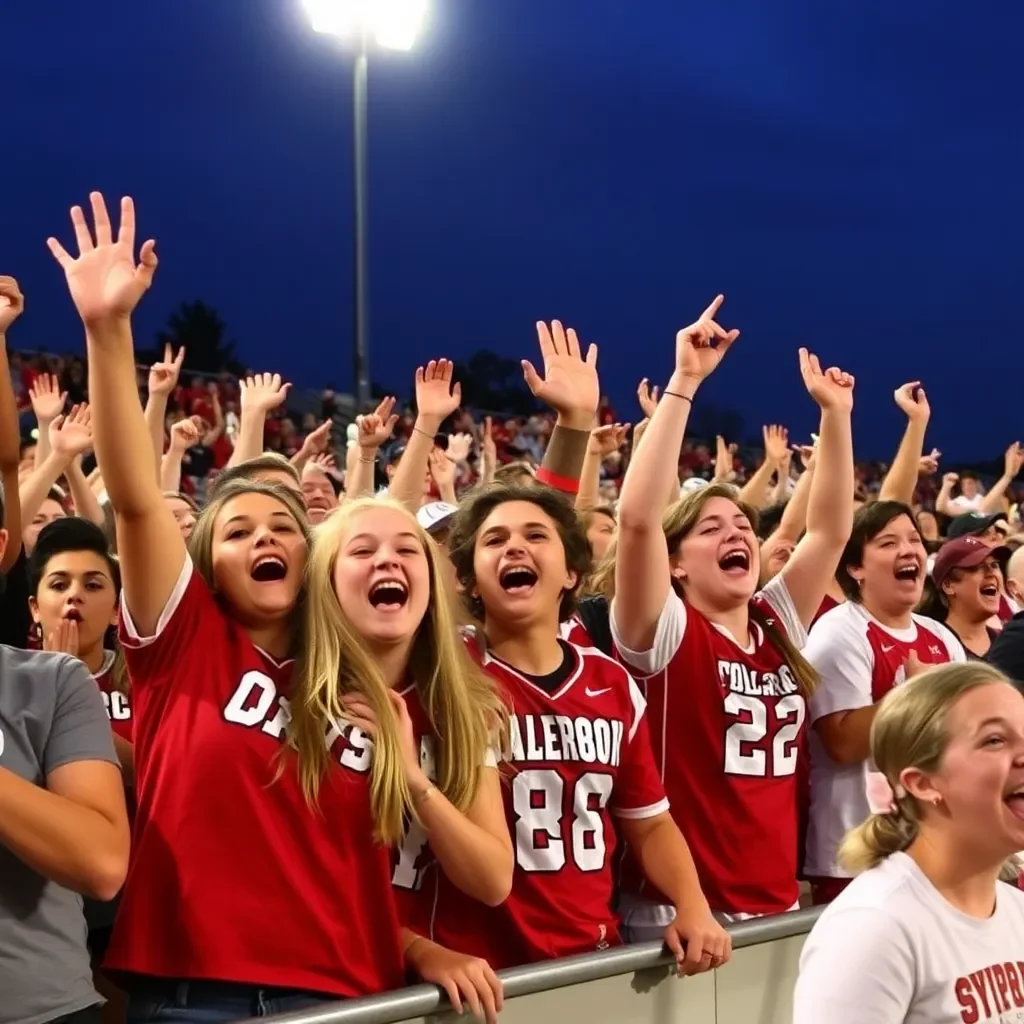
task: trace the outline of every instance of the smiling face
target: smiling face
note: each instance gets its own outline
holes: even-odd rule
[[[1024,849],[1024,697],[1009,683],[998,682],[978,687],[962,695],[950,708],[946,716],[947,746],[939,769],[915,781],[914,769],[904,773],[905,784],[916,792],[921,785],[921,797],[926,804],[937,795],[947,810],[950,827],[964,845],[976,848],[983,843],[995,863]]]
[[[971,621],[983,622],[999,612],[1001,573],[997,559],[991,555],[980,564],[972,567],[956,567],[942,585],[942,590],[951,611]]]
[[[369,644],[389,646],[413,640],[427,612],[431,598],[430,568],[421,533],[409,515],[401,510],[384,506],[363,510],[351,516],[342,533],[332,575],[334,590],[343,614],[355,631]]]
[[[759,576],[759,546],[750,520],[736,503],[727,498],[717,495],[704,500],[694,526],[682,539],[671,559],[671,574],[684,585],[688,599],[701,607],[724,611],[749,602],[755,592]]]
[[[270,495],[252,492],[240,494],[227,500],[218,511],[213,525],[211,554],[214,588],[240,622],[248,626],[258,627],[280,619],[293,610],[301,588],[306,556],[305,538],[287,507]]]
[[[924,585],[927,556],[922,539],[912,519],[908,515],[900,514],[881,527],[878,533],[864,543],[862,565],[848,567],[848,574],[859,583],[859,598],[869,612],[880,611],[883,616],[903,614],[912,609],[920,602]]]
[[[477,531],[473,555],[474,585],[473,594],[483,602],[486,620],[523,625],[548,621],[557,630],[562,594],[576,585],[579,576],[567,567],[565,550],[556,522],[543,509],[529,501],[515,500],[503,502],[492,509]]]
[[[74,620],[78,627],[79,654],[84,657],[102,646],[106,630],[117,622],[117,590],[108,560],[93,551],[64,551],[50,557],[43,570],[37,592],[29,601],[33,621],[38,623],[44,637],[55,631],[64,620]]]
[[[318,524],[322,522],[332,510],[338,507],[339,502],[331,482],[325,473],[316,466],[308,464],[303,469],[301,489],[302,495],[311,523]]]

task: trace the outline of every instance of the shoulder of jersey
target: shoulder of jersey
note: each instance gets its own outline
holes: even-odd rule
[[[461,637],[470,655],[482,664],[487,658],[487,641],[483,632],[477,625],[467,625],[460,627]]]

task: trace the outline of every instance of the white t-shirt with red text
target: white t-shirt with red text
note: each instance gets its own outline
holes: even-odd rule
[[[1024,893],[1000,882],[997,886],[995,913],[987,919],[973,918],[946,902],[909,855],[898,852],[854,880],[825,910],[805,942],[794,997],[794,1024],[1024,1024]]]
[[[804,655],[821,676],[821,683],[809,702],[811,724],[830,714],[872,706],[906,679],[906,662],[912,652],[923,664],[940,664],[967,660],[958,638],[940,622],[914,614],[911,628],[902,630],[885,627],[858,603],[848,601],[825,614],[813,625]],[[814,728],[810,729],[810,807],[804,871],[810,877],[849,877],[836,863],[837,850],[846,833],[868,818],[869,808],[866,793],[868,762],[840,766],[828,756]]]

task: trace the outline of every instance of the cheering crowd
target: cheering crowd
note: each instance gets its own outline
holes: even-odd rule
[[[251,375],[230,401],[216,385],[181,401],[182,352],[166,351],[140,399],[130,318],[157,272],[154,241],[136,247],[134,204],[124,198],[116,225],[94,192],[90,214],[72,207],[73,247],[48,240],[86,332],[87,377],[69,410],[62,383],[40,374],[28,385],[38,425],[35,448],[24,450],[9,365],[0,366],[0,454],[5,545],[0,697],[0,1022],[227,1022],[387,991],[417,978],[442,986],[454,1007],[491,1022],[502,1008],[500,969],[650,939],[663,940],[686,975],[729,962],[729,922],[796,909],[803,881],[825,910],[805,945],[794,1001],[797,1023],[1024,1021],[1024,905],[1014,856],[1024,848],[1024,710],[1020,634],[1024,627],[1024,541],[1007,497],[1024,458],[1016,442],[1007,449],[1004,475],[983,493],[975,479],[945,477],[930,510],[916,504],[939,459],[922,453],[931,409],[918,381],[895,391],[907,428],[876,496],[858,493],[851,426],[855,378],[802,348],[793,358],[821,420],[814,446],[792,450],[783,426],[765,427],[765,459],[738,488],[733,451],[721,440],[711,479],[680,473],[688,416],[740,333],[720,326],[721,296],[677,336],[667,384],[639,389],[645,418],[630,434],[601,406],[596,350],[557,322],[537,324],[542,366],[523,360],[525,382],[555,420],[527,433],[512,462],[499,423],[473,434],[449,360],[431,358],[415,375],[415,415],[401,432],[393,398],[356,420],[342,471],[331,458],[331,419],[289,439],[268,428],[288,389],[275,374]],[[14,278],[0,278],[0,346],[25,304]],[[220,471],[188,472],[197,450]],[[167,428],[169,396],[185,411]]]

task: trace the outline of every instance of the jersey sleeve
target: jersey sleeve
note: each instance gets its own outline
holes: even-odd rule
[[[99,689],[83,663],[68,655],[55,659],[56,683],[56,696],[53,719],[42,760],[43,770],[46,775],[67,764],[83,761],[105,761],[118,766],[119,762],[114,749],[110,724]]]
[[[798,979],[795,989],[793,1024],[892,1024],[905,1019],[913,997],[915,982],[914,964],[908,941],[900,925],[882,909],[859,907],[841,910],[831,910],[816,923],[803,948]]]
[[[675,590],[670,587],[665,605],[660,613],[652,646],[648,651],[634,651],[624,645],[616,624],[616,604],[614,598],[611,605],[610,622],[612,639],[623,659],[643,677],[651,676],[667,667],[683,641],[687,622],[686,606]]]
[[[808,631],[797,612],[783,575],[781,573],[773,577],[758,594],[761,600],[767,603],[774,612],[791,642],[799,649],[804,649],[808,640]]]
[[[153,636],[142,636],[138,631],[122,594],[120,613],[119,635],[133,685],[171,674],[168,669],[176,664],[180,670],[182,658],[191,650],[213,640],[209,632],[224,624],[224,614],[214,600],[201,576],[195,571],[190,557],[186,556],[180,575],[159,618]]]
[[[629,685],[632,719],[625,739],[621,765],[616,780],[611,802],[612,813],[621,818],[636,819],[650,818],[668,811],[669,804],[655,760],[650,740],[646,715],[646,703],[635,681],[629,677]]]
[[[808,703],[812,723],[823,717],[841,711],[851,710],[872,705],[871,682],[873,667],[873,654],[866,632],[850,619],[844,604],[821,618],[811,631],[808,642],[803,654],[820,675],[822,681]]]

